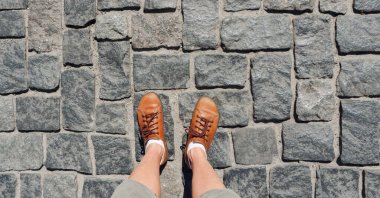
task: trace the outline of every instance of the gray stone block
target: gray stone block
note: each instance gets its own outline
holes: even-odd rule
[[[259,166],[255,167],[237,168],[227,169],[224,173],[224,178],[223,176],[224,183],[226,187],[235,191],[240,197],[261,198],[268,197],[268,191],[266,181],[267,176],[266,175],[266,170],[265,166]]]
[[[82,195],[83,198],[95,198],[93,197],[100,198],[110,198],[118,185],[122,183],[122,179],[105,179],[93,177],[85,177],[83,188]]]
[[[43,52],[56,51],[56,50],[60,51],[62,48],[62,18],[63,0],[29,0],[29,8],[28,31],[28,47],[29,51]]]
[[[27,74],[25,63],[25,39],[0,39],[0,71],[1,69],[0,76],[0,94],[6,94],[22,92],[26,91],[28,89],[27,85],[26,72]]]
[[[77,186],[76,175],[62,174],[47,174],[44,176],[43,187],[43,192],[44,198],[76,198],[77,196]]]
[[[93,73],[87,70],[81,69],[75,70],[67,70],[63,72],[61,76],[62,80],[62,88],[61,92],[62,98],[63,128],[70,130],[77,131],[91,131],[94,127],[95,96],[95,77]]]
[[[26,9],[28,5],[28,0],[2,0],[0,3],[0,10],[17,9]]]
[[[380,163],[379,140],[380,132],[379,128],[380,118],[380,102],[375,100],[371,101],[351,100],[342,100],[341,103],[342,110],[341,115],[342,130],[341,141],[341,154],[340,158],[342,163],[346,164],[367,165],[378,164]]]
[[[316,198],[348,198],[346,197],[355,198],[360,198],[359,191],[359,171],[345,168],[321,168],[317,171],[316,194]]]
[[[315,0],[294,0],[290,1],[276,0],[264,0],[264,8],[265,10],[274,11],[312,11],[314,7],[315,3]]]
[[[366,198],[376,198],[380,197],[380,190],[379,192],[380,186],[380,170],[365,170],[364,173],[365,178],[364,181],[364,193]]]
[[[144,6],[144,10],[175,10],[177,5],[177,0],[145,0]]]
[[[97,5],[99,10],[113,10],[132,9],[139,9],[140,7],[140,0],[122,0],[124,1],[116,0],[98,0],[98,1]]]
[[[66,27],[67,26],[75,26],[82,27],[86,26],[95,19],[96,15],[96,0],[83,0],[79,1],[75,0],[64,0],[64,11],[65,17],[64,15]]]
[[[331,82],[328,80],[304,80],[302,81],[298,81],[297,86],[297,94],[296,109],[297,119],[304,121],[328,121],[332,120],[332,118],[336,108],[337,108],[335,96]]]
[[[214,91],[208,91],[186,92],[179,94],[179,102],[180,118],[184,126],[189,126],[194,108],[198,100],[202,96],[207,96],[211,98],[215,101],[218,106],[220,115],[219,126],[221,127],[244,126],[248,125],[249,116],[249,112],[248,108],[252,100],[249,93],[246,91],[234,91],[216,90]]]
[[[308,166],[302,165],[285,165],[281,166],[277,166],[273,167],[270,171],[270,198],[288,198],[295,197],[312,198],[312,193],[311,172]]]
[[[320,0],[319,5],[320,11],[324,13],[345,14],[346,14],[347,10],[347,7],[346,0]]]
[[[92,65],[92,57],[91,38],[91,34],[89,29],[68,29],[64,31],[63,36],[63,58],[64,64],[68,64],[76,66],[87,65]]]
[[[52,170],[74,170],[83,173],[88,174],[92,174],[92,167],[90,157],[89,148],[86,136],[81,134],[48,134],[47,137],[47,154],[45,165],[47,169]]]
[[[133,59],[134,87],[136,91],[148,90],[155,89],[171,89],[188,88],[187,84],[190,78],[189,60],[189,56],[184,54],[162,55],[134,54]]]
[[[20,97],[16,98],[16,111],[17,115],[16,120],[17,127],[19,131],[58,131],[60,128],[60,97],[27,96],[25,97]]]
[[[380,12],[380,1],[378,0],[354,0],[354,9],[358,11],[369,13],[372,12]]]
[[[285,15],[269,15],[265,16],[231,16],[223,19],[221,30],[221,41],[225,49],[230,50],[243,51],[274,50],[283,50],[291,48],[293,39],[291,27],[292,25],[289,16]]]
[[[96,174],[100,175],[117,174],[129,174],[133,171],[134,167],[134,163],[133,163],[131,143],[130,141],[123,137],[101,136],[92,136],[91,138],[94,146],[95,154]]]
[[[227,11],[233,11],[250,10],[258,10],[261,6],[261,0],[224,0],[224,10]]]
[[[283,136],[283,160],[309,161],[326,162],[331,162],[335,157],[333,143],[334,145],[334,133],[330,125],[325,123],[297,123],[293,124],[284,124],[283,129],[282,138]]]
[[[247,68],[248,64],[246,56],[238,55],[210,54],[212,55],[201,55],[196,57],[194,62],[195,66],[195,82],[197,87],[200,88],[223,87],[223,88],[234,87],[243,88],[245,84],[246,80]]]
[[[336,23],[336,40],[339,47],[339,51],[344,54],[349,53],[359,52],[363,53],[380,52],[380,42],[378,42],[380,39],[380,31],[378,31],[380,28],[380,16],[376,15],[353,15],[351,16],[338,16]]]
[[[257,122],[265,121],[282,121],[290,118],[291,105],[292,101],[291,82],[292,59],[290,54],[270,53],[266,53],[262,54],[259,54],[251,60],[251,64],[252,68],[251,73],[251,80],[254,103],[254,117]]]
[[[221,129],[223,130],[218,129],[217,133],[215,135],[212,143],[207,155],[208,160],[213,167],[214,168],[226,168],[232,166],[232,160],[233,162],[232,155],[233,149],[231,144],[230,141],[230,137],[229,133],[225,130]]]
[[[218,0],[182,0],[182,9],[184,21],[183,28],[183,49],[186,50],[211,49],[216,49],[218,45],[218,30],[219,32],[218,21],[219,20],[218,13],[219,5]]]
[[[126,134],[127,130],[127,111],[124,103],[101,103],[96,105],[96,131],[98,132],[114,134]]]
[[[0,19],[1,17],[0,24],[0,34],[0,38],[9,37],[25,37],[25,12],[23,11],[1,11],[0,14]]]
[[[42,192],[41,175],[37,173],[21,173],[20,176],[20,197],[23,198],[42,198]]]
[[[344,97],[380,96],[380,60],[374,60],[357,59],[351,60],[341,61],[341,69],[337,81],[337,95]]]
[[[182,37],[182,19],[179,14],[165,13],[160,13],[158,14],[152,14],[136,15],[132,17],[132,46],[137,49],[156,48],[164,47],[169,48],[178,47],[181,45]]]
[[[52,91],[56,89],[59,85],[60,81],[60,73],[62,62],[60,56],[57,54],[37,54],[33,55],[29,55],[28,60],[28,67],[29,87],[32,89],[36,89],[42,91]]]
[[[3,132],[10,132],[14,130],[15,128],[15,119],[14,108],[13,99],[11,98],[0,97],[0,131]]]
[[[99,62],[101,75],[100,90],[100,99],[109,100],[119,100],[131,96],[130,79],[130,60],[130,47],[128,41],[121,41],[119,42],[98,42]]]
[[[277,155],[277,150],[275,132],[273,128],[241,128],[237,129],[232,133],[234,148],[235,156],[235,160],[237,164],[242,164],[246,165],[255,164],[259,164],[263,165],[272,163],[273,158]]]
[[[102,15],[98,15],[96,18],[95,31],[95,37],[98,39],[103,39],[116,40],[123,39],[127,38],[128,34],[129,24],[127,15],[112,12],[108,12]]]
[[[297,17],[294,21],[295,31],[295,54],[296,72],[298,78],[332,78],[333,74],[334,61],[334,57],[333,42],[331,38],[331,17],[327,15],[308,15],[310,14]]]
[[[17,179],[15,174],[11,173],[1,173],[0,176],[0,197],[8,198],[12,198],[16,197],[16,191]]]

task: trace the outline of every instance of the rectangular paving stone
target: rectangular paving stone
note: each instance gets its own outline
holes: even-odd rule
[[[341,61],[341,67],[339,75],[337,79],[337,95],[343,97],[350,97],[373,96],[380,96],[380,60],[374,60],[356,59],[354,60],[349,60]]]
[[[235,156],[235,160],[237,164],[249,165],[252,164],[258,164],[263,165],[272,163],[274,157],[277,156],[277,150],[275,133],[274,129],[269,127],[265,128],[260,128],[254,127],[256,128],[247,127],[249,128],[238,128],[232,133],[234,149]]]
[[[189,56],[184,54],[169,54],[165,55],[157,54],[134,54],[133,59],[134,87],[136,92],[137,91],[159,89],[174,89],[187,88],[190,77],[190,63]]]
[[[261,0],[224,0],[224,10],[227,11],[233,11],[250,10],[258,10],[261,6]]]
[[[95,31],[95,37],[99,40],[103,39],[110,40],[116,40],[123,39],[127,38],[128,34],[128,29],[129,25],[128,16],[117,12],[108,12],[102,15],[98,15],[96,18]]]
[[[55,198],[59,197],[66,198],[76,198],[77,196],[77,181],[76,175],[68,174],[47,174],[44,176],[43,191],[44,198]]]
[[[347,10],[347,7],[346,0],[320,0],[319,5],[320,11],[324,13],[342,14],[346,14]]]
[[[270,197],[272,198],[295,197],[312,198],[312,192],[311,173],[309,167],[304,165],[282,165],[273,167],[270,171]]]
[[[100,67],[101,78],[100,87],[100,99],[109,100],[119,100],[131,96],[130,73],[129,65],[130,63],[130,49],[128,41],[121,41],[119,42],[98,42],[99,63]]]
[[[336,40],[339,47],[339,52],[346,54],[349,53],[365,53],[380,52],[380,42],[378,42],[380,39],[380,15],[353,15],[351,16],[338,16],[336,23]]]
[[[366,198],[375,198],[380,197],[380,193],[379,188],[380,190],[380,170],[365,170],[364,173],[364,193]]]
[[[138,49],[160,48],[161,47],[172,48],[181,46],[182,36],[182,18],[179,14],[165,13],[159,13],[157,14],[152,14],[136,15],[132,17],[132,44],[133,48]]]
[[[44,154],[43,155],[42,134],[16,134],[14,135],[6,135],[0,136],[0,171],[19,170],[37,170],[42,167]]]
[[[9,97],[0,97],[0,131],[3,132],[10,132],[14,130],[15,128],[15,119],[14,108],[13,99]]]
[[[263,0],[264,2],[264,8],[265,10],[274,11],[312,11],[314,7],[315,3],[315,0],[290,0],[292,1],[285,0],[287,1],[279,0]]]
[[[91,176],[85,177],[85,178],[83,186],[82,197],[85,198],[95,198],[93,197],[100,198],[110,198],[112,195],[117,186],[122,183],[123,179],[107,179],[99,178]]]
[[[0,38],[13,37],[25,37],[25,12],[23,11],[16,11],[12,10],[14,11],[1,11],[0,14],[0,28]]]
[[[92,65],[92,59],[91,38],[91,34],[89,29],[68,29],[63,32],[63,61],[65,65],[69,64],[74,66],[91,65]]]
[[[26,9],[28,6],[28,0],[2,0],[0,3],[0,10],[17,9]]]
[[[245,56],[235,54],[231,55],[217,54],[210,54],[208,55],[200,55],[196,57],[194,61],[195,69],[195,83],[198,88],[212,88],[217,87],[228,88],[232,87],[243,88],[245,84],[246,80],[247,68],[248,64],[247,59]]]
[[[215,101],[218,106],[220,115],[219,127],[245,126],[247,126],[249,118],[249,112],[247,106],[249,106],[251,99],[250,94],[246,91],[234,91],[217,90],[213,91],[206,91],[186,92],[179,94],[179,110],[180,118],[184,126],[189,126],[194,108],[198,99],[202,96],[206,96],[211,97]]]
[[[62,18],[63,0],[29,0],[28,38],[28,47],[29,51],[43,52],[47,52],[52,51],[61,50],[62,46]]]
[[[94,147],[95,153],[96,175],[122,174],[129,174],[134,170],[134,165],[132,157],[131,142],[123,137],[102,136],[96,135],[98,136],[91,136],[92,142]]]
[[[60,81],[60,73],[62,62],[61,58],[59,54],[36,54],[32,55],[29,55],[28,60],[28,84],[31,89],[35,89],[41,91],[53,91],[58,88]]]
[[[291,28],[292,24],[288,15],[267,15],[265,16],[231,16],[223,19],[221,30],[221,42],[226,50],[243,51],[273,50],[283,50],[291,48],[293,39],[292,30]]]
[[[177,0],[145,0],[144,6],[144,10],[161,10],[174,11],[176,8],[177,4]]]
[[[17,115],[16,120],[16,124],[19,131],[58,131],[60,128],[60,97],[31,96],[26,96],[24,97],[20,97],[16,98],[16,111]]]
[[[283,160],[300,161],[331,162],[335,157],[333,143],[334,145],[334,133],[330,124],[326,123],[295,123],[293,124],[289,123],[283,125],[282,139],[283,143]]]
[[[27,84],[26,68],[25,61],[26,57],[25,52],[25,39],[0,39],[0,71],[1,69],[0,76],[0,94],[7,94],[23,92],[28,89]]]
[[[294,22],[295,30],[295,54],[296,72],[298,78],[332,78],[333,75],[334,59],[333,42],[331,38],[331,22],[332,18],[327,15],[313,15],[309,14],[307,15],[303,15],[295,18]]]
[[[355,10],[368,13],[373,12],[380,12],[380,1],[376,0],[354,0],[354,8]]]
[[[360,101],[362,100],[341,100],[341,106],[342,110],[341,115],[342,130],[341,141],[341,154],[340,158],[341,162],[345,164],[365,165],[380,164],[379,140],[380,132],[379,128],[380,118],[380,102],[376,100]]]
[[[88,70],[82,69],[77,69],[75,70],[67,70],[63,72],[61,76],[62,82],[61,84],[62,88],[61,92],[62,98],[63,128],[68,130],[79,131],[91,131],[94,127],[95,98],[95,77],[93,73]]]
[[[346,168],[328,168],[322,167],[317,171],[316,194],[316,198],[348,198],[346,197],[355,198],[360,198],[359,191],[359,171]]]
[[[228,131],[223,129],[218,129],[214,137],[213,141],[209,150],[207,154],[207,158],[210,163],[213,167],[214,168],[226,168],[232,166],[232,162],[233,160],[231,155],[233,151],[232,144],[231,146],[230,140],[230,136]]]
[[[89,147],[87,141],[87,136],[80,134],[47,134],[47,149],[46,160],[45,165],[48,170],[73,170],[81,173],[90,174],[92,173],[92,167],[90,158]]]
[[[140,7],[140,1],[138,0],[125,0],[121,1],[119,0],[98,0],[97,6],[99,10],[113,10],[132,9],[139,9]]]
[[[264,121],[282,121],[290,118],[291,105],[292,101],[291,82],[292,58],[290,54],[272,53],[263,53],[255,56],[251,61],[251,80],[254,103],[254,119],[259,122]]]
[[[86,26],[95,19],[96,15],[96,0],[64,0],[64,12],[65,16],[64,17],[66,26],[73,26],[82,27]]]
[[[0,197],[9,198],[17,197],[16,196],[17,179],[15,174],[11,173],[1,173],[0,176]]]
[[[127,130],[127,111],[124,103],[101,103],[96,105],[96,131],[98,132],[114,134],[126,134]]]
[[[42,190],[41,175],[38,173],[21,173],[20,176],[20,197],[23,198],[42,198]]]
[[[183,0],[182,3],[182,9],[184,22],[183,23],[183,49],[186,50],[211,49],[216,49],[218,45],[218,35],[217,31],[219,31],[218,24],[219,19],[218,14],[219,5],[218,0]]]
[[[241,197],[259,198],[268,197],[268,191],[266,181],[267,177],[266,172],[266,166],[258,166],[256,167],[251,167],[237,168],[227,169],[224,172],[223,180],[226,187],[234,191]]]

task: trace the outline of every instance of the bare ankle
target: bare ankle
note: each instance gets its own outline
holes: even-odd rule
[[[157,144],[150,144],[149,147],[146,148],[145,155],[153,156],[157,156],[161,158],[163,154],[164,150],[161,145]]]
[[[196,162],[207,161],[207,158],[204,151],[200,148],[194,148],[189,151],[189,159],[192,163]]]

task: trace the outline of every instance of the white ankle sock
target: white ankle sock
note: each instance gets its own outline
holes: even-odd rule
[[[203,150],[205,154],[207,160],[207,155],[206,150],[203,144],[195,142],[190,142],[187,148],[187,157],[190,158],[191,154],[190,156],[190,150],[194,148],[199,148]],[[185,159],[188,160],[188,164],[190,169],[192,168],[191,165],[191,161],[190,159]]]
[[[149,141],[147,142],[145,147],[145,151],[147,151],[149,145],[154,144],[159,144],[162,148],[163,152],[160,164],[163,162],[164,158],[165,151],[165,147],[163,142],[162,140],[152,139],[151,140],[147,140]]]

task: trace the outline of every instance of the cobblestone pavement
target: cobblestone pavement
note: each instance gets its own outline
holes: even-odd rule
[[[191,173],[183,167],[180,147],[196,101],[202,95],[209,95],[219,104],[221,116],[220,126],[208,158],[226,185],[237,192],[244,198],[267,197],[380,198],[380,98],[380,0],[155,0],[0,0],[0,197],[109,198],[116,186],[133,170],[142,156],[135,115],[137,103],[143,94],[152,90],[158,92],[164,104],[165,126],[170,160],[161,175],[163,197],[188,197]]]

